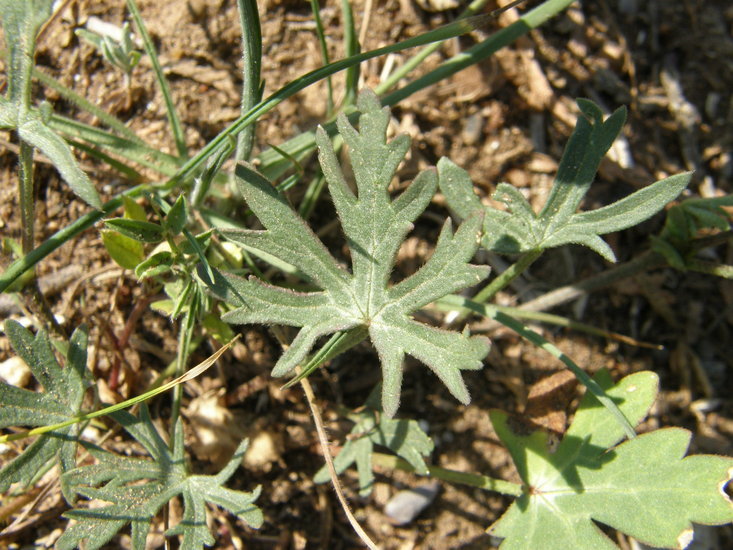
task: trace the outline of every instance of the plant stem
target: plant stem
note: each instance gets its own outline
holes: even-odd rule
[[[34,224],[35,220],[35,204],[33,159],[34,151],[33,147],[21,139],[19,149],[19,189],[21,216],[21,243],[24,256],[34,249],[35,238]],[[28,308],[51,332],[55,337],[64,339],[65,335],[55,318],[52,311],[40,290],[34,268],[33,277],[23,289],[21,293]]]
[[[543,250],[533,250],[522,255],[519,259],[484,288],[472,299],[476,302],[481,303],[490,302],[498,292],[507,286],[513,281],[531,265],[535,261],[542,255]]]
[[[335,469],[329,447],[329,443],[320,412],[315,401],[315,397],[311,385],[306,377],[300,381],[313,417],[322,451],[331,479],[332,483],[338,499],[352,527],[359,537],[370,550],[379,550],[379,548],[371,539],[358,522],[351,511],[338,479],[338,475]]]
[[[19,191],[21,215],[21,237],[22,249],[24,256],[34,249],[34,227],[35,215],[34,192],[33,165],[33,147],[21,140],[19,140],[20,145],[19,150]]]
[[[495,492],[508,496],[519,497],[524,493],[521,485],[503,480],[477,474],[456,471],[435,466],[427,466],[430,476],[449,482],[472,486],[483,490]],[[396,456],[374,452],[372,455],[372,465],[392,469],[398,469],[410,472],[415,472],[414,467],[403,459]]]

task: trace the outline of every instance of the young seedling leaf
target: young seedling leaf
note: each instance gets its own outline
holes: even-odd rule
[[[144,404],[138,418],[125,411],[119,411],[111,415],[148,451],[152,460],[118,456],[92,446],[88,448],[97,460],[96,464],[76,468],[61,476],[65,494],[74,494],[103,504],[98,507],[83,509],[78,507],[64,514],[67,518],[75,520],[64,532],[57,542],[57,547],[62,550],[80,547],[95,549],[103,547],[122,528],[131,523],[131,548],[145,548],[145,541],[153,519],[164,505],[179,495],[183,500],[184,512],[180,522],[167,531],[168,536],[182,535],[181,549],[199,549],[216,543],[206,523],[206,502],[211,503],[226,509],[252,527],[259,527],[263,520],[262,512],[253,504],[260,494],[260,488],[248,493],[229,489],[222,485],[235,473],[247,448],[247,440],[241,443],[229,463],[216,475],[193,475],[188,472],[184,455],[183,430],[181,420],[176,424],[173,437],[174,445],[172,451],[159,435],[149,416],[147,408]]]
[[[130,238],[140,242],[156,243],[163,240],[163,227],[157,224],[145,221],[141,221],[133,219],[121,218],[112,218],[104,222],[106,226]]]
[[[589,189],[601,161],[620,131],[625,119],[625,110],[619,109],[604,121],[601,109],[589,100],[578,100],[581,114],[563,155],[555,182],[545,205],[540,213],[536,214],[522,194],[514,187],[505,183],[499,184],[493,197],[507,206],[508,212],[483,205],[473,191],[473,185],[467,172],[445,158],[438,161],[439,185],[449,205],[459,217],[465,218],[478,209],[485,212],[482,246],[492,251],[508,254],[541,250],[572,243],[587,246],[609,261],[615,261],[615,255],[600,235],[622,230],[648,219],[677,197],[690,181],[691,173],[685,173],[665,178],[610,205],[593,211],[576,213],[581,201]]]
[[[141,242],[111,230],[102,230],[100,232],[103,244],[114,261],[124,269],[134,269],[145,259],[143,246]]]
[[[358,471],[360,492],[361,496],[368,496],[373,489],[374,477],[372,466],[372,457],[375,445],[387,447],[407,461],[419,475],[425,475],[429,473],[423,457],[429,456],[434,447],[432,440],[420,427],[416,421],[403,419],[390,419],[371,408],[366,408],[362,411],[350,413],[349,417],[355,424],[339,454],[334,459],[334,468],[340,474],[355,463]],[[316,483],[324,483],[330,480],[328,469],[324,465],[313,478]]]
[[[84,393],[88,385],[86,361],[87,331],[83,326],[76,330],[70,339],[65,368],[61,367],[57,361],[46,333],[40,330],[35,337],[16,321],[8,320],[5,324],[5,331],[14,350],[27,363],[36,379],[44,388],[44,392],[34,392],[0,382],[0,428],[15,426],[41,426],[59,423],[76,417],[80,412]],[[18,482],[27,486],[51,459],[58,458],[62,471],[70,470],[75,464],[77,426],[68,426],[40,436],[17,457],[0,469],[0,492],[6,491],[12,483]]]
[[[546,432],[518,433],[506,414],[498,411],[491,413],[491,419],[498,436],[507,447],[524,483],[524,493],[489,530],[493,535],[504,538],[500,550],[533,548],[554,549],[617,549],[616,545],[603,534],[594,521],[615,528],[649,545],[670,548],[683,548],[691,533],[692,523],[719,525],[733,521],[733,505],[722,489],[733,471],[733,459],[719,456],[701,455],[684,457],[692,434],[684,429],[667,428],[654,431],[617,445],[623,436],[621,428],[592,395],[586,394],[579,407],[572,424],[556,450],[552,451]],[[596,378],[632,422],[637,423],[646,415],[657,393],[657,376],[648,371],[628,376],[614,387],[605,372]]]
[[[397,252],[412,223],[426,208],[436,190],[437,178],[434,170],[423,171],[400,196],[393,201],[386,190],[409,146],[409,137],[402,135],[388,143],[385,136],[389,115],[372,92],[364,92],[359,97],[360,131],[355,130],[344,115],[338,118],[338,129],[349,148],[358,194],[354,194],[347,184],[328,136],[322,128],[317,133],[319,159],[351,252],[352,272],[341,267],[307,225],[268,181],[246,164],[238,164],[236,173],[239,190],[266,230],[221,230],[224,236],[248,250],[258,249],[293,265],[321,290],[316,292],[297,292],[269,285],[257,279],[244,280],[227,274],[217,274],[213,281],[199,269],[199,274],[216,294],[238,308],[222,317],[229,323],[276,323],[302,328],[273,370],[275,376],[285,376],[304,360],[318,338],[357,327],[366,327],[381,360],[383,377],[382,401],[385,413],[391,418],[398,408],[404,355],[409,354],[427,365],[461,403],[469,403],[469,394],[460,374],[463,369],[479,369],[489,349],[488,339],[436,328],[412,320],[411,313],[447,294],[476,284],[487,276],[489,268],[468,264],[477,249],[482,218],[480,213],[469,217],[454,233],[448,221],[443,227],[433,255],[419,271],[391,288],[388,284]]]
[[[180,195],[165,217],[163,224],[164,228],[173,235],[177,235],[182,232],[187,220],[187,210],[186,201],[184,195]]]
[[[687,199],[669,209],[665,221],[664,227],[659,237],[652,237],[652,248],[658,253],[662,254],[670,265],[681,270],[685,270],[687,261],[695,251],[690,245],[699,232],[706,229],[713,229],[724,231],[729,230],[733,216],[722,207],[733,207],[733,194],[721,197],[708,198]]]

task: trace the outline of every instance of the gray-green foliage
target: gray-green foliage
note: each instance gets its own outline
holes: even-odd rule
[[[103,36],[85,29],[76,29],[76,34],[97,48],[104,58],[111,64],[117,67],[124,72],[127,78],[141,59],[141,53],[134,48],[132,33],[129,22],[125,22],[122,28],[119,42],[108,36]]]
[[[592,395],[586,393],[562,441],[556,449],[551,448],[546,432],[539,430],[528,435],[516,433],[504,412],[492,411],[491,419],[498,436],[508,449],[524,485],[524,493],[490,529],[491,533],[504,539],[500,550],[523,550],[529,548],[558,549],[617,549],[616,545],[599,530],[594,521],[613,527],[649,545],[670,548],[684,547],[693,523],[720,525],[733,521],[733,505],[721,488],[733,472],[733,458],[705,455],[684,457],[692,435],[685,429],[667,428],[654,431],[617,445],[624,435],[618,423]],[[657,394],[658,378],[653,372],[641,372],[628,376],[614,386],[607,373],[601,372],[596,379],[634,425],[645,417]]]
[[[85,391],[89,385],[89,376],[86,366],[87,327],[76,329],[69,342],[66,357],[66,367],[62,368],[57,361],[46,332],[40,330],[35,337],[17,322],[8,319],[5,324],[5,332],[18,356],[26,362],[35,378],[45,391],[37,392],[0,383],[0,428],[15,426],[35,427],[60,423],[75,417],[80,411]],[[75,466],[77,426],[73,425],[40,436],[17,457],[0,469],[0,492],[6,491],[12,483],[30,484],[38,473],[43,471],[49,461],[58,458],[62,472]]]
[[[687,261],[697,252],[691,245],[693,240],[701,231],[711,229],[726,231],[730,229],[733,216],[724,207],[733,207],[733,194],[721,197],[687,199],[669,209],[662,232],[658,237],[652,237],[653,249],[664,256],[666,261],[672,266],[681,270],[686,269]]]
[[[79,168],[68,144],[47,125],[50,114],[50,106],[46,104],[35,110],[30,104],[31,78],[35,48],[35,40],[37,31],[50,14],[52,0],[0,0],[0,17],[8,50],[8,90],[6,95],[0,98],[0,128],[16,131],[22,141],[42,151],[52,162],[63,178],[77,195],[90,205],[98,209],[103,208],[100,199],[88,176]]]
[[[473,191],[473,185],[466,171],[444,158],[439,161],[440,187],[449,205],[463,219],[480,208],[485,213],[482,245],[492,251],[508,254],[546,249],[572,243],[587,246],[609,261],[615,261],[615,255],[609,246],[598,236],[631,227],[649,218],[678,196],[689,182],[691,175],[687,173],[671,176],[644,188],[612,204],[595,210],[577,213],[578,208],[594,179],[600,162],[620,132],[625,120],[625,108],[618,109],[604,121],[602,110],[592,102],[580,99],[578,103],[581,113],[563,155],[554,184],[546,203],[537,215],[521,192],[511,185],[504,183],[499,184],[493,198],[507,205],[508,211],[482,205]]]
[[[389,282],[396,254],[413,221],[425,210],[437,187],[437,175],[433,169],[420,173],[405,191],[393,201],[389,196],[388,187],[409,146],[409,137],[402,135],[388,143],[385,137],[389,115],[372,92],[363,92],[357,102],[361,113],[358,133],[344,115],[338,118],[338,130],[348,146],[357,189],[357,196],[349,188],[328,136],[322,128],[317,133],[319,157],[351,254],[351,273],[338,263],[306,224],[267,180],[247,165],[239,164],[236,171],[239,190],[266,230],[225,230],[223,235],[249,250],[256,250],[294,265],[319,291],[297,292],[267,284],[255,278],[245,280],[225,273],[209,283],[213,290],[237,308],[222,318],[231,323],[275,323],[302,328],[274,367],[273,376],[284,376],[304,360],[318,338],[333,333],[366,327],[381,361],[383,377],[382,403],[386,414],[392,417],[398,409],[404,357],[407,353],[429,366],[457,399],[464,403],[469,402],[469,393],[461,376],[461,369],[480,369],[489,348],[488,339],[436,328],[413,320],[410,313],[441,297],[476,284],[488,275],[488,267],[469,265],[477,247],[482,219],[480,213],[469,217],[454,233],[448,220],[443,227],[433,255],[417,273],[390,287]]]
[[[178,496],[182,497],[184,509],[181,521],[166,532],[168,536],[181,535],[181,548],[191,550],[213,545],[215,541],[206,523],[206,503],[212,503],[227,510],[252,527],[259,527],[263,520],[262,512],[253,504],[260,492],[259,487],[251,492],[234,491],[223,486],[232,476],[240,464],[248,442],[242,442],[227,465],[217,475],[193,475],[189,473],[184,453],[183,427],[180,418],[175,427],[172,451],[158,433],[149,416],[147,409],[144,405],[138,418],[122,410],[111,415],[147,450],[153,460],[116,455],[92,446],[87,447],[97,461],[94,465],[81,466],[62,475],[62,486],[66,495],[76,495],[108,504],[90,508],[76,508],[64,514],[67,518],[75,520],[64,532],[56,546],[61,549],[72,549],[84,544],[84,548],[92,549],[101,548],[125,525],[131,524],[131,548],[143,548],[153,519],[163,506]]]
[[[365,406],[348,414],[348,419],[355,423],[343,447],[334,459],[335,470],[341,474],[354,463],[358,469],[360,494],[367,497],[373,489],[374,477],[372,465],[372,457],[375,445],[388,448],[404,459],[413,467],[415,472],[421,475],[428,475],[428,469],[424,457],[428,457],[434,448],[433,442],[416,421],[404,419],[391,419],[382,415],[378,395],[373,394]],[[328,469],[324,465],[313,478],[316,483],[324,483],[330,480]]]

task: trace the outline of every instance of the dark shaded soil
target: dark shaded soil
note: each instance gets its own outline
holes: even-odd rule
[[[543,204],[577,113],[574,98],[589,97],[610,111],[623,104],[629,108],[623,141],[604,162],[585,206],[591,208],[611,202],[648,183],[685,170],[696,170],[689,194],[707,197],[733,192],[733,9],[726,0],[670,2],[630,0],[579,4],[485,62],[409,98],[394,109],[395,131],[411,134],[414,143],[400,175],[407,180],[445,155],[467,169],[485,197],[503,180],[521,188],[537,210]],[[733,283],[698,274],[659,269],[578,299],[552,311],[665,348],[654,350],[540,325],[535,327],[591,373],[604,366],[617,378],[647,368],[660,374],[662,393],[643,429],[675,424],[696,432],[691,451],[733,455],[732,353]],[[259,438],[262,448],[232,486],[248,490],[261,483],[265,524],[257,532],[214,513],[219,548],[353,548],[359,545],[329,488],[311,482],[322,461],[307,406],[299,389],[284,391],[267,375],[280,352],[275,338],[264,328],[244,328],[244,338],[220,369],[187,386],[184,411],[190,422],[189,439],[198,470],[211,472],[242,435]],[[91,327],[91,366],[105,401],[118,401],[140,393],[175,356],[177,326],[143,305],[155,296],[109,259],[95,227],[63,246],[38,266],[41,277],[71,266],[81,266],[49,299],[68,331],[86,321]],[[494,347],[484,370],[466,375],[474,399],[470,407],[459,406],[440,383],[420,364],[407,364],[400,415],[426,422],[436,445],[433,464],[516,481],[517,477],[487,418],[491,407],[522,412],[532,385],[561,366],[505,329],[491,330]],[[238,117],[241,61],[236,9],[232,0],[138,0],[159,50],[191,151],[196,151]],[[72,30],[94,16],[119,25],[125,19],[124,2],[77,0],[44,31],[37,58],[40,68],[122,119],[145,140],[167,152],[175,152],[162,101],[147,61],[134,70],[131,104],[127,104],[120,73],[109,67],[89,45],[79,43]],[[393,493],[422,482],[408,473],[381,471],[372,497],[360,499],[354,471],[343,476],[357,518],[385,549],[490,549],[496,542],[483,532],[507,507],[509,500],[477,489],[445,484],[436,500],[418,520],[406,527],[391,526],[381,509]],[[265,96],[322,63],[308,4],[283,0],[261,2]],[[329,373],[312,377],[335,444],[351,429],[336,416],[336,405],[360,406],[379,375],[375,352],[364,344],[335,361]],[[551,250],[497,300],[516,306],[559,286],[602,272],[609,265],[583,248]],[[372,49],[423,32],[455,18],[456,11],[429,13],[407,0],[388,0],[372,5],[362,50]],[[257,145],[278,144],[324,119],[326,88],[322,82],[286,101],[257,124]],[[37,233],[39,243],[87,211],[46,164],[39,163]],[[60,494],[57,487],[25,514],[26,529],[0,543],[52,545],[62,530]],[[439,196],[401,250],[397,276],[413,272],[428,256],[447,209]],[[0,235],[19,239],[15,155],[4,133],[0,158]],[[622,263],[649,248],[648,236],[660,231],[662,215],[608,239]],[[447,44],[417,71],[423,73],[517,17],[509,12],[491,26]],[[106,198],[124,189],[128,183],[82,154],[80,160]],[[342,57],[340,8],[330,1],[321,9],[332,59]],[[92,124],[94,120],[53,93],[38,89],[37,96],[52,101],[56,110]],[[386,60],[366,62],[361,75],[365,86],[377,85]],[[326,227],[334,217],[329,203],[321,201],[312,220],[315,229]],[[728,527],[716,530],[715,549],[733,546],[733,531]],[[709,252],[711,259],[733,264],[731,243]],[[357,29],[366,18],[364,1],[355,1]],[[168,401],[153,402],[153,413],[165,420]],[[213,424],[213,443],[206,444],[202,418]],[[0,360],[10,357],[8,339],[0,336]],[[162,543],[162,522],[149,542],[152,548]],[[110,380],[115,364],[123,364],[119,385]],[[611,534],[622,548],[631,548],[625,536]],[[480,257],[501,271],[503,259]],[[340,76],[333,80],[338,98],[344,85]],[[338,235],[326,234],[326,242],[338,243]],[[213,350],[203,345],[197,361]],[[396,65],[408,58],[405,53],[394,56]],[[123,535],[114,546],[130,544]]]

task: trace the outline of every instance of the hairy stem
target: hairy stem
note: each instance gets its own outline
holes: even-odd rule
[[[33,147],[20,139],[19,156],[19,189],[21,216],[21,241],[23,254],[27,255],[34,248],[35,234],[34,230],[35,214],[35,202],[33,166]],[[52,311],[39,288],[34,269],[34,275],[32,279],[23,289],[21,294],[27,307],[51,332],[56,337],[65,339],[65,335],[55,318]]]
[[[496,492],[508,496],[518,497],[522,495],[523,491],[521,485],[503,480],[477,474],[462,472],[429,465],[427,466],[430,476],[453,483],[457,483],[474,487],[488,491]],[[410,472],[414,472],[414,467],[403,459],[393,455],[389,455],[376,452],[372,454],[372,464],[380,467],[392,469],[398,469]]]

